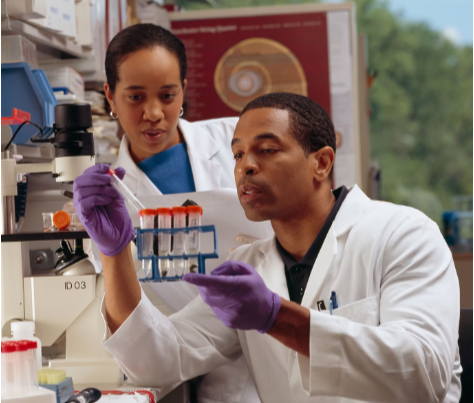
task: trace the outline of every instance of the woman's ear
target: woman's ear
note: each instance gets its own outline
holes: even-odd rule
[[[187,86],[187,79],[184,79],[183,82],[183,86],[182,84],[183,90],[183,94]]]
[[[327,146],[322,148],[316,152],[310,154],[309,158],[311,158],[313,163],[314,171],[314,179],[318,182],[323,182],[328,179],[331,180],[331,171],[334,163],[335,157],[334,151],[331,147]]]
[[[114,113],[117,113],[117,111],[116,111],[113,98],[113,94],[108,83],[104,83],[104,89],[105,95],[111,107],[111,108]]]

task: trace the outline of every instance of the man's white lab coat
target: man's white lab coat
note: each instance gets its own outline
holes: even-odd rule
[[[143,292],[139,305],[113,336],[107,335],[103,345],[114,356],[130,379],[140,384],[159,387],[192,378],[244,356],[262,401],[266,403],[339,402],[458,402],[460,395],[460,362],[457,347],[459,312],[459,285],[451,254],[436,224],[415,209],[369,200],[356,185],[349,193],[335,218],[312,270],[302,303],[311,310],[310,337],[310,359],[291,350],[270,336],[253,331],[231,330],[218,320],[199,296],[178,313],[167,318],[153,307]],[[284,268],[274,238],[238,248],[229,258],[252,264],[271,290],[288,299],[288,292]],[[328,308],[331,291],[336,291],[339,307],[330,315],[328,311],[318,311],[318,302],[323,301]]]
[[[179,126],[184,137],[197,192],[226,188],[236,188],[233,172],[235,164],[231,147],[231,141],[238,118],[223,118],[191,123],[183,119],[179,119]],[[199,382],[197,392],[199,401],[203,403],[259,403],[252,380],[243,358],[238,362],[232,363],[219,371],[207,375]],[[128,136],[125,134],[122,140],[118,157],[113,167],[122,167],[127,171],[123,181],[137,197],[155,196],[163,194],[132,159],[129,148],[130,144]]]

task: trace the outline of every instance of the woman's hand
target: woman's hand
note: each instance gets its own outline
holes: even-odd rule
[[[114,256],[119,254],[135,237],[135,232],[123,198],[110,184],[111,176],[107,173],[110,168],[108,164],[99,164],[85,170],[83,174],[74,180],[74,206],[78,217],[92,240],[97,243],[101,253],[107,256]],[[117,168],[116,173],[119,178],[123,179],[126,171],[122,168]]]

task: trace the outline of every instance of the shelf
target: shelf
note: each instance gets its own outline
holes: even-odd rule
[[[86,231],[59,231],[61,232],[37,233],[29,233],[9,234],[1,235],[1,242],[18,242],[41,241],[57,240],[70,239],[86,239],[90,238]]]
[[[2,34],[16,34],[21,35],[38,45],[58,50],[71,57],[83,59],[88,58],[92,51],[86,49],[70,40],[60,35],[36,27],[12,18],[4,17],[2,20]]]

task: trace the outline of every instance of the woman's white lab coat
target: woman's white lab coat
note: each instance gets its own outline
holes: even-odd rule
[[[231,148],[231,141],[238,118],[223,118],[191,123],[180,118],[179,126],[184,137],[191,166],[196,189],[198,192],[224,188],[236,188],[233,172],[235,164]],[[259,403],[252,380],[243,358],[238,361],[207,375],[199,382],[197,392],[199,401],[205,403]],[[138,198],[142,197],[162,195],[162,193],[132,159],[129,148],[130,144],[128,136],[125,134],[122,140],[118,157],[113,167],[123,167],[126,171],[124,182]]]
[[[235,164],[231,148],[231,141],[238,118],[224,118],[197,122],[193,123],[180,119],[179,124],[186,143],[196,189],[198,192],[224,188],[236,188],[233,172]],[[122,140],[117,160],[112,166],[117,167],[122,167],[126,170],[125,183],[136,196],[152,196],[161,195],[162,193],[136,164],[131,157],[129,149],[130,142],[126,133]]]
[[[188,379],[244,356],[262,401],[266,403],[333,402],[458,402],[460,395],[460,367],[457,347],[459,312],[459,285],[451,254],[436,224],[414,209],[369,200],[356,185],[348,194],[332,225],[312,270],[302,303],[310,309],[310,359],[289,349],[270,336],[253,331],[238,331],[225,327],[199,296],[178,313],[167,318],[153,307],[143,293],[139,305],[114,335],[105,340],[103,345],[116,359],[131,379],[142,384],[158,387]],[[239,248],[229,257],[253,265],[271,290],[287,299],[288,292],[283,263],[277,250],[275,240],[271,239]],[[331,291],[336,291],[339,307],[330,315],[328,311],[317,311],[322,301],[328,309]]]

